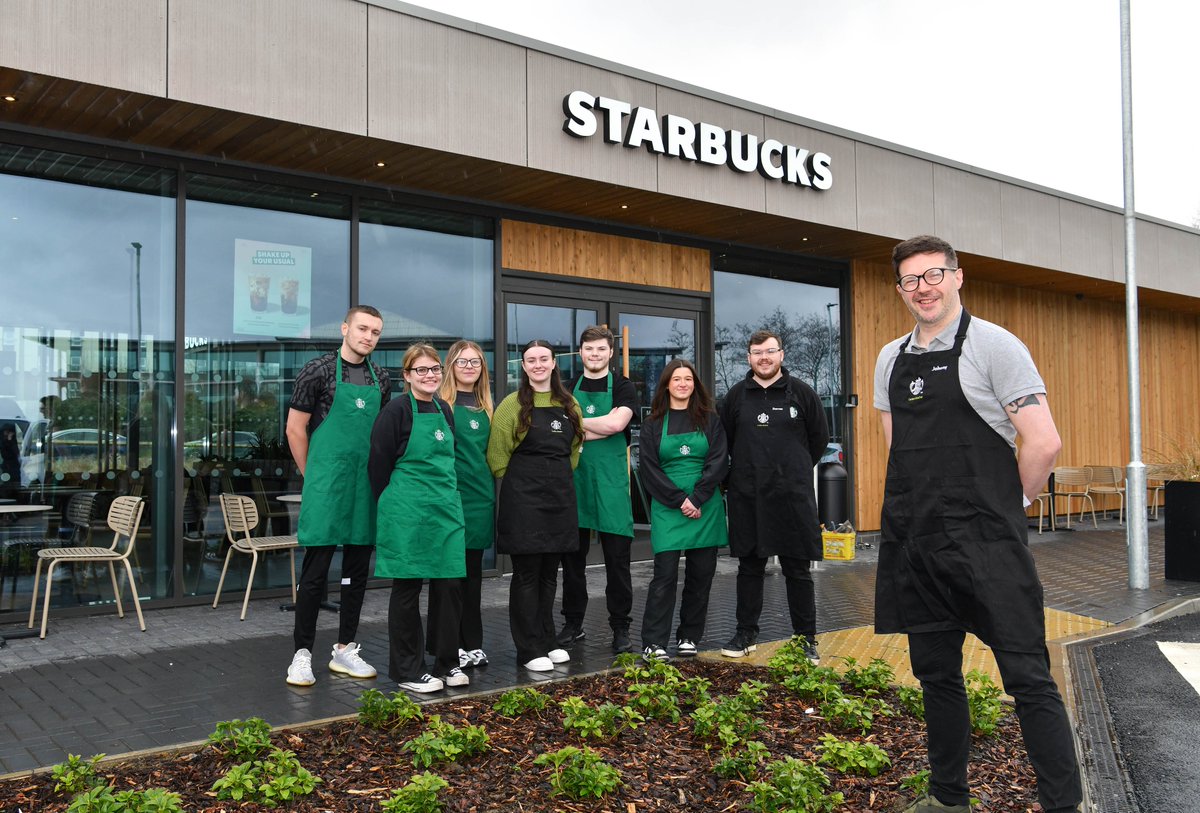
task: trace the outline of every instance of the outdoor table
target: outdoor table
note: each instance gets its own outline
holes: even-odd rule
[[[300,503],[302,498],[301,494],[297,493],[295,494],[285,494],[277,496],[276,499],[282,502],[289,503]]]

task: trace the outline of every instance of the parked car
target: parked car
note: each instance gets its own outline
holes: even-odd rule
[[[248,431],[234,431],[226,430],[213,433],[207,437],[185,443],[185,459],[192,461],[217,456],[227,460],[237,460],[249,457],[260,444],[259,434]]]
[[[125,468],[128,460],[128,440],[126,436],[94,428],[70,428],[47,433],[49,422],[43,419],[31,423],[22,441],[21,456],[22,486],[46,482],[56,473],[98,473],[102,471]]]

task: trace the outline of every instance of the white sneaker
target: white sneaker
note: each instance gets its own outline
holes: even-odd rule
[[[547,656],[552,663],[555,664],[565,663],[570,661],[570,654],[564,649],[558,648],[552,650],[547,653]]]
[[[329,664],[329,669],[334,672],[356,678],[374,678],[377,674],[376,669],[364,661],[359,654],[361,647],[357,644],[352,642],[340,649],[337,645],[333,647]]]
[[[311,661],[311,651],[302,648],[296,651],[287,672],[286,682],[291,685],[298,686],[312,686],[315,682],[315,677],[312,670]]]
[[[440,691],[444,688],[444,684],[442,680],[434,677],[427,673],[416,680],[403,682],[399,684],[400,688],[413,693],[424,694]]]
[[[471,655],[465,650],[459,647],[458,652],[458,656],[459,668],[467,668],[472,666]]]
[[[553,670],[553,661],[548,657],[537,657],[523,664],[526,669],[540,672]]]
[[[641,657],[644,663],[651,663],[657,661],[666,662],[670,659],[668,654],[663,646],[653,645],[647,645],[644,649]]]
[[[470,681],[469,677],[458,667],[453,667],[443,679],[446,686],[456,687],[469,685]]]
[[[481,649],[473,649],[467,653],[471,660],[471,667],[477,667],[486,666],[489,662],[486,653]]]

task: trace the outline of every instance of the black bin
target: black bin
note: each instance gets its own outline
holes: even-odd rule
[[[818,464],[818,509],[819,519],[826,529],[832,531],[849,519],[847,486],[848,478],[846,469],[838,462]]]
[[[1164,577],[1170,580],[1200,581],[1200,482],[1168,481],[1165,487],[1166,506],[1165,514]]]

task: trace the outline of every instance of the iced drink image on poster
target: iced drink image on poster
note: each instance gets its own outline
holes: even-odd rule
[[[239,334],[303,338],[311,335],[311,248],[236,238],[234,245],[233,331]]]

